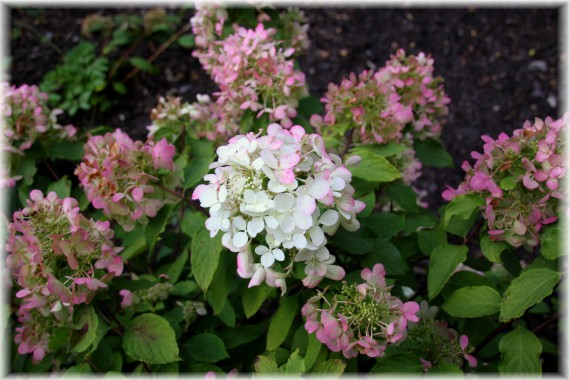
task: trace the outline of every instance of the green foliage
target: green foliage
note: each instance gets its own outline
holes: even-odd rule
[[[447,204],[442,219],[442,225],[447,231],[453,234],[465,237],[471,228],[479,212],[481,206],[485,205],[485,202],[479,194],[466,194],[457,196]]]
[[[209,287],[218,266],[218,262],[222,247],[220,238],[210,238],[210,232],[204,227],[196,232],[192,240],[191,253],[191,263],[193,276],[198,284],[203,290],[205,292]]]
[[[104,57],[97,57],[96,46],[92,43],[83,41],[67,53],[62,63],[52,71],[45,75],[40,87],[44,91],[50,93],[50,105],[56,106],[72,116],[79,110],[88,110],[94,107],[99,107],[103,110],[110,106],[109,100],[101,93],[107,86],[107,75],[109,68],[109,60]]]
[[[453,162],[452,158],[439,141],[432,139],[419,140],[415,138],[414,143],[414,150],[416,151],[416,155],[422,164],[438,168],[453,167]]]
[[[188,340],[185,346],[186,351],[196,360],[209,363],[215,363],[228,357],[229,355],[226,350],[224,343],[217,335],[209,333],[203,333],[194,336]]]
[[[555,259],[565,254],[563,249],[562,249],[560,229],[561,229],[560,222],[555,224],[546,226],[545,227],[541,235],[541,246],[540,251],[543,256],[547,259]]]
[[[497,313],[500,308],[501,296],[497,291],[490,287],[486,286],[472,286],[458,289],[450,295],[442,305],[442,309],[446,311],[450,315],[454,317],[469,318],[474,318]]]
[[[499,371],[504,375],[518,374],[535,375],[540,375],[542,371],[539,356],[542,351],[542,347],[538,338],[530,331],[522,327],[517,328],[504,336],[503,336],[499,344],[499,349],[501,353],[501,357],[499,365]]]
[[[291,328],[291,325],[298,310],[298,303],[297,296],[289,296],[291,297],[282,298],[279,306],[270,323],[267,335],[267,350],[274,350],[280,346],[287,336]]]
[[[137,360],[151,364],[163,364],[173,362],[179,360],[179,351],[174,332],[168,322],[158,315],[147,313],[139,316],[134,319],[126,326],[123,338],[123,348],[128,355]]]
[[[521,316],[530,307],[536,304],[552,293],[554,287],[559,281],[561,274],[551,269],[543,268],[529,270],[521,274],[520,276],[513,280],[511,284],[505,292],[502,299],[499,320],[505,322]]]
[[[358,166],[348,167],[353,176],[373,182],[391,182],[401,177],[400,173],[387,159],[380,155],[367,150],[355,149],[352,154],[360,156],[362,160]]]
[[[450,277],[457,266],[465,260],[468,249],[466,246],[461,246],[446,244],[438,247],[431,253],[428,275],[428,290],[429,298],[432,299],[439,293]]]

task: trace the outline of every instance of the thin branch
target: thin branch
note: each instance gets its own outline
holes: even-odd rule
[[[495,329],[482,340],[477,346],[474,351],[474,354],[476,354],[480,351],[490,342],[501,332],[509,327],[510,327],[510,322],[505,322],[499,326]]]
[[[48,39],[43,35],[36,29],[31,25],[25,22],[24,22],[14,19],[13,21],[16,26],[24,28],[28,30],[38,38],[40,39],[40,42],[44,43],[52,48],[58,55],[62,56],[65,54],[64,53],[61,48],[60,48],[54,43]]]
[[[46,160],[42,160],[43,163],[54,178],[55,178],[57,182],[58,180],[59,182],[60,178],[55,172]]]
[[[157,184],[156,185],[156,186],[167,192],[177,197],[186,202],[193,207],[204,214],[205,215],[209,217],[210,216],[207,211],[202,208],[197,201],[190,199],[186,198],[183,194],[178,193],[162,186],[163,185]]]
[[[97,373],[102,373],[102,372],[93,362],[90,357],[87,357],[85,358],[86,360]]]
[[[559,313],[554,313],[542,323],[540,325],[533,329],[533,333],[537,333],[541,330],[549,325],[550,325],[551,322],[558,319],[559,315]]]
[[[191,23],[187,23],[174,34],[155,51],[147,60],[148,64],[152,62],[159,56],[175,41],[191,28]],[[122,81],[123,83],[127,81],[132,77],[137,74],[140,70],[140,68],[136,67],[127,74]]]

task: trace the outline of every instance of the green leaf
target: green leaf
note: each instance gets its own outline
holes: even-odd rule
[[[383,357],[378,359],[377,362],[371,370],[370,373],[419,373],[423,372],[422,364],[417,356],[407,352],[403,352]]]
[[[290,297],[282,298],[279,306],[270,323],[267,335],[267,350],[274,350],[280,346],[285,340],[288,334],[295,316],[298,310],[298,300],[296,295]]]
[[[218,336],[210,333],[204,333],[191,337],[185,346],[190,356],[199,361],[210,363],[214,363],[229,357],[229,355],[226,351],[224,343]]]
[[[509,248],[509,245],[505,242],[496,242],[490,239],[490,237],[487,233],[483,233],[480,242],[481,250],[484,256],[490,261],[494,263],[502,263],[501,254],[504,250]]]
[[[234,348],[250,342],[259,338],[261,332],[259,327],[247,325],[243,325],[238,327],[221,330],[219,334],[225,344],[226,349],[230,350]]]
[[[428,373],[433,374],[445,374],[447,378],[448,376],[453,374],[460,375],[464,373],[457,365],[446,363],[442,363],[433,367],[428,370]]]
[[[450,277],[457,266],[465,260],[468,249],[466,246],[460,245],[462,246],[447,244],[438,247],[432,252],[429,266],[428,277],[428,294],[430,299],[432,299],[439,293]]]
[[[315,363],[317,359],[322,347],[322,343],[316,338],[316,334],[308,334],[308,342],[306,351],[304,359],[305,365],[306,370],[309,370]]]
[[[157,68],[147,61],[145,58],[141,57],[131,57],[128,61],[135,67],[139,69],[144,72],[151,73],[152,73],[156,72]]]
[[[285,373],[290,374],[294,374],[298,375],[302,374],[305,370],[305,363],[303,359],[299,354],[299,349],[296,350],[296,351],[292,353],[287,362],[285,365]]]
[[[560,231],[560,226],[558,222],[556,224],[545,226],[543,231],[540,236],[541,244],[540,249],[541,255],[548,259],[555,259],[565,254],[561,246]]]
[[[442,305],[442,309],[450,315],[454,317],[467,318],[474,318],[494,314],[500,311],[501,295],[495,290],[488,286],[472,286],[461,288],[452,293]]]
[[[96,313],[93,307],[90,305],[81,308],[74,313],[74,320],[75,328],[71,334],[71,348],[70,352],[77,353],[85,351],[95,340],[97,336],[98,318]]]
[[[256,373],[271,374],[282,372],[278,367],[277,363],[268,357],[260,355],[258,355],[254,363],[254,370]]]
[[[318,376],[326,375],[341,376],[345,370],[346,364],[343,360],[339,359],[334,359],[323,362],[319,365],[312,371],[311,375],[320,375]]]
[[[122,95],[126,95],[127,91],[127,88],[123,83],[119,82],[113,82],[112,85],[113,89],[118,93]]]
[[[204,176],[210,171],[209,166],[212,162],[212,158],[209,156],[205,157],[199,157],[193,158],[190,162],[184,169],[184,178],[185,178],[183,187],[185,190],[191,188],[199,182],[203,180]]]
[[[145,234],[146,244],[149,248],[149,253],[153,252],[158,238],[161,233],[165,230],[167,223],[176,205],[171,204],[167,204],[160,209],[155,217],[150,220],[145,229]]]
[[[350,150],[351,155],[360,155],[361,152],[368,152],[379,155],[386,158],[390,157],[408,150],[408,147],[402,144],[390,143],[385,144],[373,144],[359,145]]]
[[[324,109],[323,105],[316,96],[309,96],[299,100],[298,111],[299,114],[304,116],[309,119],[312,115],[316,114],[320,114]]]
[[[401,177],[401,173],[385,158],[369,151],[360,151],[358,155],[360,156],[362,160],[358,166],[351,166],[349,169],[353,176],[364,179],[371,182],[390,182]]]
[[[376,242],[376,238],[373,232],[369,228],[363,227],[358,230],[351,232],[344,229],[345,228],[340,228],[330,240],[334,242],[338,247],[349,253],[356,255],[361,255],[372,251]]]
[[[507,191],[510,190],[514,189],[518,185],[518,181],[516,176],[510,176],[502,179],[499,184],[500,188]]]
[[[192,34],[185,34],[178,39],[178,43],[181,47],[186,48],[193,48],[195,45],[194,35]]]
[[[379,240],[387,240],[396,235],[404,226],[404,216],[401,214],[399,214],[384,212],[374,214],[370,217],[366,219],[366,224],[376,235]]]
[[[511,285],[508,287],[503,296],[499,321],[506,322],[523,315],[528,308],[536,304],[552,293],[554,287],[559,281],[561,274],[553,270],[544,268],[542,269],[534,269],[526,271],[512,281]]]
[[[542,347],[540,342],[533,332],[532,332],[520,326],[502,337],[499,344],[499,350],[501,353],[501,358],[499,364],[499,370],[501,374],[541,374],[541,365],[539,356],[542,351]]]
[[[408,266],[397,247],[389,241],[386,241],[378,239],[375,245],[374,250],[361,261],[361,265],[364,267],[372,267],[377,263],[382,263],[386,271],[389,275],[402,275],[408,270]]]
[[[53,330],[49,342],[49,348],[51,351],[55,351],[63,347],[68,342],[70,335],[71,331],[68,326],[62,326]]]
[[[213,278],[213,280],[208,293],[208,300],[214,311],[214,315],[220,314],[227,300],[227,297],[234,281],[236,266],[235,254],[227,252],[224,252],[219,259],[218,266]]]
[[[417,235],[418,241],[418,245],[423,254],[430,256],[433,251],[440,246],[447,244],[447,235],[443,229],[439,226],[435,228],[430,230],[423,230],[419,231]]]
[[[411,187],[399,182],[389,184],[386,188],[386,191],[389,198],[395,202],[403,209],[408,212],[416,212],[421,210],[417,203],[417,194]]]
[[[123,240],[122,245],[126,247],[123,251],[120,252],[120,256],[125,260],[129,260],[144,252],[147,245],[146,240],[145,234],[145,230],[146,226],[139,226],[127,234]]]
[[[191,247],[191,260],[192,272],[196,281],[205,293],[206,292],[212,280],[218,266],[219,257],[222,249],[221,241],[219,237],[210,238],[210,232],[204,227],[196,232],[192,240]]]
[[[175,262],[171,264],[165,272],[168,277],[169,281],[173,284],[177,282],[185,266],[188,262],[188,252],[185,248],[182,253],[175,261]]]
[[[443,216],[442,223],[446,231],[461,236],[465,237],[476,219],[480,211],[480,207],[485,205],[484,199],[478,194],[464,194],[456,197],[446,206]]]
[[[183,218],[180,222],[180,227],[184,234],[191,238],[192,238],[197,231],[205,225],[206,217],[201,213],[197,211],[189,211],[191,212],[186,212]]]
[[[50,145],[48,155],[53,159],[59,159],[73,161],[81,161],[84,156],[84,149],[85,141],[74,141],[72,142],[63,140],[61,141],[57,141]]]
[[[123,347],[126,353],[134,359],[151,364],[163,364],[173,362],[179,360],[179,351],[174,331],[168,322],[163,318],[155,314],[147,313],[134,318],[126,327],[123,339]]]
[[[268,286],[264,282],[260,285],[249,288],[243,288],[242,295],[242,302],[246,318],[249,318],[255,314],[259,309],[263,303],[274,289]]]
[[[67,175],[66,175],[56,182],[51,182],[47,189],[47,193],[54,191],[58,196],[58,197],[63,199],[69,197],[71,193],[71,182],[68,178]]]
[[[416,156],[422,164],[438,168],[453,167],[453,160],[449,153],[445,149],[440,142],[433,139],[426,139],[424,140],[414,140],[414,149],[416,153]]]

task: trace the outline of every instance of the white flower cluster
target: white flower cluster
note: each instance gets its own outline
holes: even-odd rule
[[[259,285],[264,281],[270,286],[286,289],[285,280],[292,272],[294,262],[304,262],[306,276],[303,281],[305,286],[314,287],[325,277],[339,281],[345,274],[340,266],[333,265],[335,259],[325,246],[327,242],[325,234],[333,235],[341,224],[348,231],[357,230],[360,225],[355,215],[364,209],[364,203],[353,198],[354,189],[350,184],[352,175],[345,165],[356,165],[359,161],[359,157],[351,157],[343,164],[340,157],[326,153],[323,140],[318,134],[306,134],[302,127],[294,126],[288,130],[275,123],[267,127],[267,135],[250,133],[233,137],[228,144],[217,149],[218,161],[209,166],[216,171],[203,177],[209,185],[199,185],[193,193],[193,199],[199,199],[202,207],[209,208],[210,217],[205,223],[212,237],[223,231],[222,244],[233,252],[238,252],[238,274],[243,278],[251,278],[249,286]],[[260,258],[257,263],[252,252],[252,244],[256,246],[254,252]]]

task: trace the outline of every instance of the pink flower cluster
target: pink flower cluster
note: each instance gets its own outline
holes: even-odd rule
[[[217,132],[224,130],[226,136],[232,136],[237,132],[240,120],[247,110],[254,112],[259,119],[264,113],[268,115],[270,121],[277,121],[287,129],[293,125],[292,120],[297,114],[298,100],[308,95],[304,74],[295,68],[292,56],[296,49],[286,45],[283,41],[273,39],[278,30],[271,28],[267,29],[260,22],[255,29],[249,29],[234,24],[234,33],[220,40],[225,14],[219,9],[200,8],[192,20],[193,30],[196,35],[198,49],[193,52],[220,88],[214,95],[219,106],[216,113],[219,118]]]
[[[17,327],[15,339],[20,354],[32,353],[35,361],[40,361],[49,350],[48,346],[51,335],[56,327],[66,325],[71,322],[75,305],[90,303],[98,288],[106,288],[109,281],[123,272],[123,261],[117,254],[122,249],[114,247],[111,240],[114,234],[108,222],[96,222],[80,214],[77,201],[72,198],[59,199],[53,191],[45,197],[40,190],[32,190],[26,208],[14,213],[13,222],[9,226],[9,237],[6,245],[7,257],[7,266],[12,272],[21,288],[16,295],[22,302],[17,314],[21,326]]]
[[[327,93],[321,100],[325,105],[325,116],[313,115],[310,120],[311,124],[321,133],[327,142],[336,141],[341,145],[348,133],[348,141],[352,143],[401,143],[409,148],[388,159],[404,174],[402,178],[406,184],[410,184],[420,176],[421,164],[416,158],[412,147],[413,143],[412,134],[403,132],[407,124],[412,121],[413,115],[412,107],[401,103],[401,98],[395,90],[394,86],[381,75],[372,71],[365,71],[357,76],[352,72],[348,78],[343,79],[340,85],[329,84]],[[335,148],[339,151],[344,148],[339,145]]]
[[[184,102],[180,97],[160,97],[159,103],[151,112],[151,118],[154,123],[146,128],[149,130],[149,137],[159,135],[165,135],[172,143],[180,134],[184,130],[195,138],[207,138],[208,140],[220,142],[222,140],[227,141],[226,133],[229,131],[237,131],[239,125],[239,120],[231,120],[232,125],[224,124],[222,117],[223,113],[218,103],[212,102],[210,96],[198,94],[196,102],[192,103]]]
[[[497,241],[505,241],[515,247],[522,246],[529,250],[538,245],[540,240],[539,233],[543,225],[554,223],[558,219],[556,215],[559,202],[565,196],[559,184],[566,172],[563,153],[564,140],[563,131],[567,127],[568,113],[561,119],[553,120],[549,117],[543,120],[536,118],[534,122],[526,121],[522,128],[514,131],[512,136],[502,133],[495,140],[488,136],[481,136],[484,142],[483,153],[473,151],[471,155],[476,161],[473,167],[466,161],[461,165],[467,176],[457,189],[449,187],[442,195],[444,199],[450,200],[458,195],[475,193],[484,196],[486,203],[484,214],[491,239]]]
[[[92,136],[85,145],[85,155],[82,163],[77,167],[75,172],[86,192],[88,198],[96,209],[103,209],[104,214],[117,221],[125,230],[130,231],[136,226],[137,222],[144,224],[148,222],[148,218],[154,217],[162,206],[169,203],[176,203],[179,198],[172,193],[180,181],[180,176],[176,174],[173,158],[176,148],[163,139],[157,142],[151,140],[146,143],[139,141],[134,142],[128,135],[118,129],[113,133],[108,133],[103,136]]]
[[[50,109],[47,105],[48,94],[41,92],[37,86],[33,85],[11,86],[6,82],[1,82],[0,87],[0,114],[4,119],[5,124],[0,135],[0,150],[16,155],[23,156],[25,150],[29,149],[40,136],[55,139],[68,139],[75,136],[77,129],[71,125],[63,126],[57,123],[57,118],[63,111],[59,109]],[[9,157],[8,163],[0,165],[0,188],[13,187],[21,177],[12,174],[10,169],[12,157]]]
[[[309,299],[302,309],[302,315],[306,318],[305,329],[310,333],[316,332],[317,339],[326,345],[332,352],[342,352],[346,358],[352,358],[360,354],[367,355],[371,357],[382,357],[388,345],[400,342],[405,339],[408,322],[418,322],[419,305],[412,301],[404,303],[390,293],[391,287],[386,285],[385,274],[383,264],[375,264],[372,270],[366,268],[361,271],[361,276],[364,282],[360,284],[343,284],[339,292],[328,298],[324,297],[326,291]],[[324,302],[319,306],[321,298]]]
[[[345,163],[337,156],[326,152],[322,138],[315,134],[307,134],[301,126],[293,126],[288,130],[275,123],[267,127],[267,135],[250,133],[233,137],[228,144],[217,149],[218,160],[209,167],[216,171],[203,177],[210,183],[199,185],[191,197],[200,201],[202,207],[209,208],[210,217],[205,223],[212,237],[223,231],[222,244],[233,252],[238,252],[237,264],[239,275],[243,278],[251,278],[249,286],[256,286],[265,281],[269,286],[281,288],[284,293],[286,286],[285,279],[293,273],[295,263],[304,263],[306,277],[302,280],[305,286],[314,287],[325,277],[340,281],[345,273],[325,246],[327,242],[326,234],[333,235],[341,225],[349,231],[356,231],[360,225],[356,217],[365,207],[364,203],[354,199],[354,189],[351,185],[352,173],[344,166],[358,163],[358,158],[352,156]],[[255,257],[251,251],[255,243]]]
[[[73,125],[62,126],[57,123],[57,116],[64,112],[59,109],[55,109],[51,110],[47,105],[48,94],[41,92],[37,86],[33,85],[11,86],[4,81],[0,86],[0,90],[2,94],[2,100],[0,103],[0,113],[5,119],[5,127],[3,131],[4,136],[7,140],[8,146],[2,149],[17,153],[21,153],[30,148],[39,136],[48,133],[52,134],[55,139],[65,139],[75,136],[77,130]]]
[[[448,323],[443,320],[434,320],[435,316],[438,312],[438,308],[434,306],[430,307],[426,301],[421,301],[420,306],[419,321],[412,323],[408,329],[408,338],[406,342],[406,347],[410,349],[412,353],[418,355],[425,371],[427,371],[434,366],[438,366],[444,364],[451,364],[460,367],[463,365],[463,360],[467,361],[472,368],[477,367],[477,359],[470,353],[474,350],[469,345],[469,339],[467,335],[458,336],[457,331],[448,327]]]
[[[445,93],[442,77],[433,77],[434,65],[434,59],[422,52],[417,55],[407,55],[403,49],[399,49],[396,54],[391,56],[391,60],[387,61],[385,66],[378,71],[378,75],[387,81],[393,84],[402,104],[406,106],[411,106],[413,111],[412,130],[413,138],[425,139],[426,137],[437,138],[441,135],[442,126],[441,122],[443,117],[448,114],[449,97]]]

